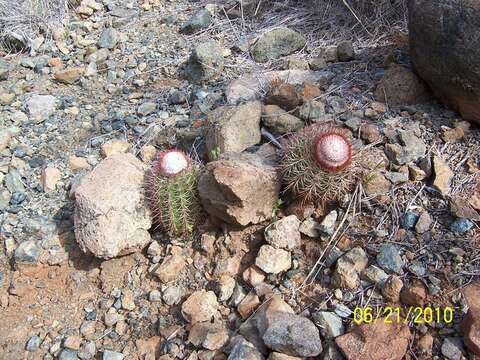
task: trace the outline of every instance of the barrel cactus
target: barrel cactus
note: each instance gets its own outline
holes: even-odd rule
[[[304,202],[318,202],[322,204],[338,200],[345,194],[351,190],[355,183],[358,174],[351,143],[345,130],[330,124],[313,124],[292,135],[286,142],[281,166],[281,170],[286,191],[291,193],[294,197]]]
[[[147,178],[147,196],[150,202],[155,224],[163,231],[169,235],[175,237],[181,237],[190,235],[193,233],[201,218],[202,210],[199,200],[197,190],[199,167],[194,161],[183,152],[179,150],[169,150],[159,153],[157,160],[154,163]]]

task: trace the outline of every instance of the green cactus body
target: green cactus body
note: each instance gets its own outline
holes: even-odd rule
[[[198,196],[197,187],[199,169],[196,165],[189,163],[188,167],[182,171],[176,174],[166,174],[161,171],[158,164],[154,165],[150,174],[148,184],[148,194],[155,222],[159,228],[170,236],[175,237],[183,237],[192,235],[201,218],[202,210]]]
[[[350,191],[355,183],[357,168],[355,164],[355,157],[352,157],[350,147],[345,153],[348,158],[348,166],[344,168],[336,169],[329,168],[321,165],[316,157],[315,150],[316,142],[319,137],[331,135],[342,137],[346,139],[345,133],[338,128],[328,125],[313,125],[303,129],[289,138],[284,147],[284,154],[281,166],[281,171],[286,192],[290,193],[296,198],[305,202],[318,202],[322,203],[335,201],[340,199],[343,195]],[[346,143],[350,146],[349,142]]]

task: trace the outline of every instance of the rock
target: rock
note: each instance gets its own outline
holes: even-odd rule
[[[433,158],[433,173],[434,171],[433,187],[439,191],[442,196],[447,195],[450,191],[450,184],[454,174],[446,162],[443,161],[440,157],[435,155]]]
[[[49,95],[33,95],[26,101],[26,108],[31,118],[36,122],[41,122],[45,120],[49,117],[55,112],[56,108],[56,97]]]
[[[351,41],[341,41],[337,46],[337,56],[339,61],[342,62],[350,61],[354,59],[355,55],[353,45]]]
[[[63,349],[59,354],[58,359],[61,360],[78,360],[77,351],[69,349]]]
[[[294,85],[301,85],[306,82],[315,84],[319,86],[326,85],[334,76],[332,72],[326,71],[291,70],[290,70],[283,71],[271,71],[260,74],[254,73],[246,74],[231,82],[226,89],[226,95],[228,103],[233,105],[247,101],[251,101],[259,99],[263,97],[263,91],[265,84],[269,84],[275,79]]]
[[[320,232],[318,228],[319,227],[319,223],[315,221],[312,217],[307,217],[301,224],[299,228],[299,231],[303,234],[307,236],[312,238],[316,238],[320,236]]]
[[[422,234],[428,231],[433,221],[428,211],[424,210],[420,215],[417,222],[416,221],[415,230],[418,234]]]
[[[42,172],[40,181],[44,192],[49,192],[55,190],[56,186],[56,185],[61,179],[61,173],[57,168],[51,167],[46,167],[46,168],[42,170]]]
[[[8,148],[10,143],[12,139],[12,135],[10,131],[8,129],[4,128],[0,129],[0,151],[2,151],[7,148]]]
[[[163,291],[162,298],[165,303],[170,306],[176,305],[176,304],[180,303],[181,300],[184,294],[182,289],[180,287],[176,286],[169,286]]]
[[[22,176],[20,174],[17,170],[11,169],[5,177],[4,182],[6,187],[12,194],[16,192],[23,192],[25,191],[25,187],[22,180]]]
[[[2,59],[0,59],[0,80],[7,80],[9,75],[10,69],[10,64],[4,60]]]
[[[366,124],[360,127],[360,135],[363,140],[364,140],[369,144],[374,143],[380,140],[381,139],[381,135],[380,131],[376,125],[372,124]]]
[[[328,339],[334,338],[344,334],[345,330],[342,319],[338,315],[333,312],[324,311],[320,311],[313,314],[313,319],[315,323],[320,329],[322,336]]]
[[[449,202],[450,211],[452,215],[458,218],[463,218],[475,221],[479,221],[480,217],[479,213],[471,206],[467,200],[462,197],[458,196],[453,196]]]
[[[408,4],[409,12],[409,30],[411,61],[416,71],[429,85],[437,96],[448,105],[459,111],[464,119],[476,122],[480,121],[480,112],[479,108],[480,100],[479,90],[480,86],[479,54],[480,50],[472,39],[479,33],[480,25],[478,21],[478,13],[480,9],[480,4],[474,1],[466,0],[448,0],[441,3],[431,0],[410,0]],[[443,44],[450,44],[446,49]]]
[[[137,112],[139,115],[146,116],[151,114],[155,112],[157,108],[157,104],[153,102],[145,102],[138,107]]]
[[[0,105],[1,105],[5,106],[10,105],[14,102],[16,95],[13,93],[0,93]]]
[[[327,214],[323,219],[319,225],[318,228],[321,232],[327,235],[331,235],[334,233],[336,221],[338,216],[337,210],[333,210]]]
[[[192,34],[202,29],[206,28],[210,25],[211,21],[211,13],[203,8],[194,15],[180,28],[179,32],[185,34]]]
[[[315,100],[311,100],[306,102],[297,110],[297,114],[302,120],[307,121],[311,121],[316,122],[321,120],[325,114],[325,105],[323,102]]]
[[[407,211],[400,219],[400,223],[403,229],[412,230],[416,225],[418,221],[419,217],[419,215],[414,212],[410,211]]]
[[[461,328],[464,335],[464,343],[467,348],[476,355],[480,355],[480,282],[474,282],[463,289],[464,298],[468,306],[468,311],[461,324]]]
[[[322,344],[318,330],[314,324],[308,319],[291,313],[278,311],[271,314],[271,320],[262,337],[264,342],[267,347],[275,351],[283,353],[288,355],[302,357],[313,357],[319,355],[322,350]]]
[[[222,53],[222,49],[218,43],[214,41],[208,41],[198,45],[193,49],[186,67],[186,75],[189,80],[194,83],[199,83],[203,81],[213,80],[221,74],[224,67],[224,59]]]
[[[59,82],[66,84],[72,84],[78,81],[83,75],[85,71],[86,70],[82,67],[73,67],[75,68],[71,68],[63,70],[58,71],[54,73],[54,78]]]
[[[463,352],[463,346],[462,339],[459,337],[449,337],[445,338],[440,349],[442,354],[443,355],[449,360],[459,360],[464,359]]]
[[[374,171],[365,176],[363,180],[363,184],[365,193],[369,196],[383,195],[389,192],[391,187],[391,182],[386,179],[382,173],[378,171]]]
[[[157,276],[161,282],[166,283],[170,282],[176,279],[186,265],[185,261],[180,255],[175,254],[167,256],[154,272],[155,276]]]
[[[388,158],[397,165],[403,165],[412,162],[416,161],[424,156],[426,152],[426,146],[422,139],[418,138],[412,131],[399,131],[399,137],[401,145],[397,144],[386,144],[385,148],[385,152]]]
[[[311,70],[321,70],[327,67],[327,63],[324,56],[319,56],[309,60],[309,65]]]
[[[82,340],[83,339],[79,336],[69,336],[65,339],[64,344],[64,346],[67,348],[74,350],[79,350]]]
[[[225,274],[222,274],[217,282],[218,298],[219,302],[224,302],[229,300],[230,299],[232,295],[236,285],[236,281],[235,280],[232,276]]]
[[[205,140],[208,153],[211,160],[216,160],[218,153],[222,154],[232,152],[241,152],[249,147],[258,143],[261,141],[260,122],[262,110],[262,106],[259,101],[247,103],[236,107],[226,106],[217,108],[209,114],[208,120],[209,126]]]
[[[121,353],[108,350],[104,350],[103,353],[102,360],[122,360],[124,359],[124,355]]]
[[[419,351],[420,355],[425,356],[428,358],[431,357],[434,339],[432,335],[428,333],[418,339],[417,343],[417,347]]]
[[[273,209],[277,203],[280,186],[280,179],[274,167],[263,163],[261,159],[255,154],[226,154],[219,160],[207,164],[206,170],[199,178],[198,190],[204,209],[212,215],[228,223],[245,226],[251,223],[255,224],[272,217]]]
[[[238,306],[237,305],[237,310],[240,315],[244,320],[248,318],[255,310],[260,304],[260,300],[258,296],[253,292],[251,292],[245,296]]]
[[[395,275],[390,275],[383,283],[381,289],[382,294],[387,301],[392,302],[398,302],[400,299],[400,293],[403,287],[403,282],[399,277]]]
[[[409,180],[409,176],[407,173],[397,172],[387,172],[383,175],[393,184],[398,184],[407,182]]]
[[[39,336],[35,335],[30,338],[27,343],[25,349],[26,350],[29,352],[34,352],[38,350],[41,344],[42,340]]]
[[[300,246],[301,237],[299,230],[300,222],[295,215],[290,215],[279,220],[269,225],[265,230],[265,241],[274,247],[279,249],[292,250]]]
[[[309,64],[307,60],[305,59],[293,56],[292,57],[288,59],[288,69],[294,69],[305,70],[309,70]]]
[[[264,360],[263,355],[256,349],[254,345],[244,339],[240,339],[242,340],[236,342],[231,351],[227,359],[228,360]]]
[[[400,275],[403,274],[403,267],[404,263],[396,246],[392,244],[385,244],[382,245],[378,254],[376,258],[377,262],[380,267],[388,272],[393,272]]]
[[[465,133],[463,128],[459,127],[456,127],[452,129],[448,128],[447,129],[443,128],[442,131],[442,139],[446,142],[454,143],[459,141],[464,138]]]
[[[39,260],[41,250],[38,246],[35,241],[31,240],[27,240],[22,242],[21,242],[15,250],[14,256],[16,263],[35,263]]]
[[[406,305],[415,306],[422,306],[425,304],[427,297],[427,292],[425,286],[419,281],[414,281],[413,283],[403,287],[400,296],[402,303]]]
[[[144,145],[140,150],[140,158],[141,158],[143,162],[147,164],[151,162],[155,159],[157,152],[156,148],[154,146],[150,145]]]
[[[98,46],[101,48],[109,49],[109,50],[113,49],[117,46],[119,39],[119,32],[113,28],[107,28],[102,31],[102,32],[98,41]]]
[[[387,69],[383,77],[377,86],[374,95],[376,100],[393,105],[405,105],[414,104],[426,101],[428,98],[428,92],[423,82],[419,79],[417,75],[409,69],[399,65],[394,65]]]
[[[73,156],[69,156],[69,165],[70,169],[74,172],[84,170],[86,170],[90,168],[90,166],[88,162],[85,158],[72,155]]]
[[[254,287],[260,284],[264,281],[265,277],[265,274],[259,269],[255,266],[251,266],[245,270],[242,274],[242,277],[245,282],[251,286]]]
[[[449,225],[449,230],[456,234],[461,235],[465,234],[466,233],[471,229],[472,229],[474,225],[473,222],[467,219],[459,218],[460,219],[456,219]]]
[[[74,192],[75,200],[75,207],[74,218],[76,239],[83,251],[88,251],[99,257],[107,259],[131,253],[140,250],[150,242],[150,236],[148,232],[152,224],[150,212],[145,204],[143,187],[146,168],[142,162],[130,154],[115,154],[100,162],[91,173],[84,176]],[[121,187],[122,191],[118,191]]]
[[[300,119],[290,114],[278,106],[276,105],[263,105],[262,120],[263,124],[273,132],[277,134],[282,134],[291,133],[299,130],[304,126],[304,122]]]
[[[151,290],[149,294],[149,301],[152,302],[161,302],[162,300],[162,295],[160,291],[158,290]]]
[[[270,82],[268,91],[265,97],[265,103],[271,105],[276,105],[285,110],[290,111],[294,109],[299,105],[300,101],[300,97],[295,88],[295,86],[286,82],[272,80],[274,81]]]
[[[368,263],[368,258],[363,249],[356,247],[351,250],[337,260],[337,264],[332,277],[332,283],[335,287],[348,289],[352,290],[357,288],[360,284],[360,279],[358,273],[364,270]]]
[[[381,269],[374,265],[371,265],[362,272],[362,278],[363,278],[367,281],[374,284],[382,284],[388,277],[388,275]]]
[[[102,156],[106,158],[115,154],[125,153],[128,152],[131,146],[130,145],[127,141],[116,139],[114,139],[107,142],[101,146],[101,152]]]
[[[282,353],[275,352],[271,352],[269,355],[267,360],[300,360],[303,358],[290,356]]]
[[[289,270],[291,266],[291,256],[289,252],[281,249],[277,249],[269,245],[263,245],[260,249],[258,253],[257,257],[255,261],[255,265],[265,272],[271,274],[277,274],[281,272]]]
[[[274,60],[284,56],[289,55],[305,46],[306,40],[304,36],[297,32],[285,27],[280,27],[263,34],[256,42],[251,49],[251,53],[255,61],[264,63],[270,60]]]
[[[182,305],[181,311],[184,318],[188,321],[193,324],[200,322],[206,321],[210,321],[211,319],[216,313],[219,306],[216,295],[211,291],[199,290],[190,295],[186,301]]]
[[[336,344],[348,360],[402,360],[407,350],[411,334],[407,324],[399,323],[391,323],[386,324],[383,319],[378,319],[375,323],[363,324],[353,329],[352,331],[335,339]]]

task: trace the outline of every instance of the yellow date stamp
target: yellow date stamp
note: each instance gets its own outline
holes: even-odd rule
[[[375,307],[368,306],[364,307],[355,307],[353,314],[353,322],[358,325],[375,323],[381,321],[387,324],[393,324],[398,323],[409,324],[407,323],[420,324],[443,323],[448,324],[453,322],[453,317],[454,311],[452,307],[436,307],[432,306],[420,307],[416,307],[412,306],[404,308],[387,306],[383,307]]]

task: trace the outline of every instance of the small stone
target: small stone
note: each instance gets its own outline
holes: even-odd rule
[[[13,93],[0,93],[0,105],[6,106],[11,104],[14,102],[16,95]]]
[[[186,265],[185,261],[182,256],[174,254],[166,257],[163,261],[157,268],[154,273],[163,283],[167,283],[172,281],[176,279],[181,271],[183,270]]]
[[[454,338],[455,337],[447,337],[449,338],[445,338],[442,344],[441,349],[441,353],[449,360],[460,360],[464,358],[463,355],[463,348],[462,339],[458,337]]]
[[[469,219],[457,218],[459,219],[455,219],[451,224],[450,223],[449,230],[456,234],[461,235],[465,234],[466,233],[471,229],[472,229],[474,225],[472,221],[468,220]]]
[[[306,43],[306,40],[304,36],[297,32],[285,27],[279,27],[264,34],[258,39],[251,49],[252,55],[255,61],[264,63],[270,60],[274,60],[286,55],[288,55],[304,47]]]
[[[109,141],[101,146],[101,150],[102,156],[106,158],[115,154],[124,153],[128,152],[129,151],[131,146],[130,145],[127,141],[115,139]]]
[[[102,360],[122,360],[124,359],[124,355],[121,353],[108,350],[104,350],[103,353]]]
[[[253,292],[250,292],[240,303],[237,307],[238,312],[242,318],[243,319],[247,319],[255,310],[260,304],[260,300],[258,296]]]
[[[307,60],[305,59],[293,56],[294,57],[292,57],[288,59],[288,69],[307,70],[309,70],[309,64]]]
[[[406,131],[400,130],[398,132],[400,144],[385,144],[385,152],[388,158],[397,165],[402,165],[410,163],[416,161],[424,156],[426,152],[426,146],[423,140],[415,135],[414,131]]]
[[[464,317],[461,324],[461,329],[464,335],[464,341],[467,348],[476,355],[480,355],[480,335],[478,330],[480,327],[480,282],[474,282],[463,288],[463,293],[465,301],[468,306],[468,312]]]
[[[63,349],[60,353],[58,357],[59,360],[78,360],[77,351],[70,349]]]
[[[382,293],[382,294],[387,301],[394,302],[398,302],[400,299],[400,293],[403,287],[403,283],[401,279],[397,276],[395,275],[390,275],[382,285],[381,289]]]
[[[288,111],[294,110],[300,103],[300,98],[294,85],[286,82],[273,80],[270,84],[268,91],[265,97],[265,103],[271,105],[276,105],[285,110]]]
[[[387,273],[386,273],[381,269],[375,265],[371,265],[363,271],[362,276],[365,280],[371,283],[376,284],[382,284],[388,277]]]
[[[318,56],[320,57],[316,57],[310,60],[309,63],[311,69],[316,71],[321,70],[327,67],[327,63],[324,56]]]
[[[208,27],[211,22],[211,13],[208,11],[203,9],[198,12],[194,15],[180,28],[179,32],[185,34],[193,34],[198,31]]]
[[[182,305],[181,311],[184,318],[188,321],[193,324],[204,321],[208,321],[214,316],[217,311],[219,305],[216,298],[215,294],[211,291],[200,290],[195,292],[191,295],[188,298]]]
[[[58,81],[65,84],[73,84],[79,80],[83,75],[85,71],[86,70],[82,67],[74,67],[76,68],[71,68],[63,70],[58,71],[54,73],[54,78]]]
[[[400,223],[403,229],[410,230],[411,230],[415,227],[417,222],[418,222],[419,217],[420,216],[415,213],[411,211],[407,211],[400,219]]]
[[[342,319],[337,315],[334,312],[320,311],[313,314],[313,319],[315,323],[321,330],[321,334],[328,339],[334,338],[344,334],[345,330]]]
[[[427,292],[425,287],[420,281],[416,281],[404,287],[401,292],[400,297],[403,304],[413,306],[423,306],[427,298]]]
[[[251,266],[245,270],[242,275],[243,280],[248,284],[254,287],[260,284],[264,281],[265,277],[265,274],[259,269],[255,266]]]
[[[299,228],[299,231],[303,234],[307,236],[312,238],[316,238],[319,237],[320,233],[319,228],[319,223],[315,221],[312,217],[307,217],[301,224]]]
[[[443,128],[442,131],[442,139],[446,142],[453,143],[457,142],[463,138],[465,134],[463,128],[459,127],[456,127],[452,129],[448,128]]]
[[[151,290],[149,294],[149,301],[152,302],[161,302],[162,298],[161,292],[157,290]]]
[[[424,210],[420,215],[417,222],[415,226],[415,230],[418,234],[422,234],[428,231],[433,221],[428,211]]]
[[[322,120],[325,114],[326,114],[325,109],[325,104],[318,100],[311,100],[306,102],[298,108],[297,112],[297,116],[305,121],[309,121],[316,122]]]
[[[408,174],[407,173],[399,172],[386,172],[384,175],[389,181],[396,185],[397,184],[408,182],[409,178]]]
[[[415,165],[410,165],[408,166],[410,179],[413,181],[420,181],[424,180],[427,176],[425,172],[417,166]]]
[[[7,80],[9,75],[10,69],[10,64],[6,61],[2,59],[0,59],[0,80]]]
[[[33,95],[26,101],[26,108],[31,118],[36,122],[41,122],[45,120],[49,117],[55,112],[56,108],[56,97],[49,95]]]
[[[231,297],[234,291],[236,285],[236,281],[235,280],[232,276],[226,274],[222,274],[217,282],[218,295],[218,299],[221,303],[222,302],[228,301]]]
[[[157,149],[154,146],[150,145],[145,145],[141,147],[140,152],[140,157],[144,163],[149,163],[155,159],[157,153]]]
[[[450,184],[454,174],[446,162],[445,162],[438,156],[433,156],[433,170],[434,174],[433,187],[437,189],[440,193],[443,196],[447,195],[450,191]]]
[[[382,245],[378,254],[376,258],[378,265],[383,269],[389,272],[393,272],[400,275],[403,274],[403,270],[402,270],[404,263],[396,246],[392,244],[386,244]]]
[[[8,148],[10,143],[12,139],[12,135],[10,131],[7,129],[3,128],[1,129],[0,130],[0,151],[2,151],[7,148]]]
[[[115,48],[119,40],[119,35],[118,31],[112,28],[108,28],[103,30],[98,41],[98,45],[100,48],[113,49]]]
[[[176,304],[180,303],[181,300],[184,294],[183,290],[180,287],[176,286],[168,286],[163,292],[162,298],[165,303],[170,306],[176,305]]]
[[[135,309],[134,295],[132,291],[128,290],[124,290],[126,291],[123,291],[122,300],[122,308],[126,310],[131,311]]]
[[[52,167],[48,167],[44,169],[43,170],[41,176],[40,182],[41,182],[44,192],[49,192],[55,190],[57,184],[61,179],[62,176],[60,171],[56,168]]]
[[[198,83],[215,79],[223,72],[224,64],[224,59],[221,46],[216,41],[208,41],[199,44],[193,49],[186,67],[186,75],[189,80],[195,83]]]
[[[242,338],[240,340],[235,342],[233,347],[227,359],[228,360],[264,360],[263,355],[256,349],[254,345]]]
[[[292,115],[276,105],[263,105],[262,120],[263,124],[273,132],[277,134],[282,134],[291,133],[299,130],[304,126],[304,122],[300,119]]]
[[[265,230],[265,239],[267,243],[278,249],[292,250],[296,248],[300,245],[301,238],[299,230],[300,222],[295,215],[290,215],[279,220],[269,225]]]
[[[339,61],[341,62],[345,62],[353,60],[355,56],[353,45],[351,41],[341,41],[337,46],[337,56]]]
[[[36,263],[39,258],[41,249],[38,246],[35,241],[31,240],[27,240],[20,243],[16,249],[14,255],[15,261],[20,263],[24,262],[29,263]]]
[[[385,176],[381,172],[375,171],[368,174],[364,177],[363,184],[365,192],[369,196],[382,195],[388,193],[392,187],[391,182],[387,180]]]
[[[39,336],[35,335],[30,338],[27,343],[25,349],[30,352],[34,352],[38,350],[41,344],[42,340]]]
[[[277,274],[281,272],[289,270],[291,267],[291,254],[287,251],[281,249],[277,249],[269,245],[263,245],[260,249],[256,258],[255,263],[260,269],[267,273],[273,274]]]
[[[81,324],[80,328],[80,332],[85,338],[90,339],[95,333],[96,326],[96,322],[94,321],[85,321]]]
[[[318,227],[318,231],[319,230],[325,234],[330,235],[334,233],[336,221],[338,216],[337,210],[333,210],[327,214],[321,222]]]
[[[76,171],[86,170],[90,168],[90,166],[88,162],[85,158],[72,155],[73,156],[69,156],[69,166],[71,170],[75,172]]]
[[[155,112],[157,108],[157,104],[152,102],[145,102],[138,107],[137,112],[139,115],[146,116],[151,114]]]
[[[361,126],[360,137],[368,143],[374,143],[380,140],[381,138],[381,134],[377,126],[372,124],[368,124]]]
[[[68,336],[65,340],[64,342],[64,346],[67,348],[74,350],[79,350],[81,345],[82,339],[81,337],[77,336]]]
[[[426,356],[430,357],[432,355],[432,351],[434,339],[432,335],[428,333],[418,339],[417,343],[417,347],[419,351],[420,355]]]

